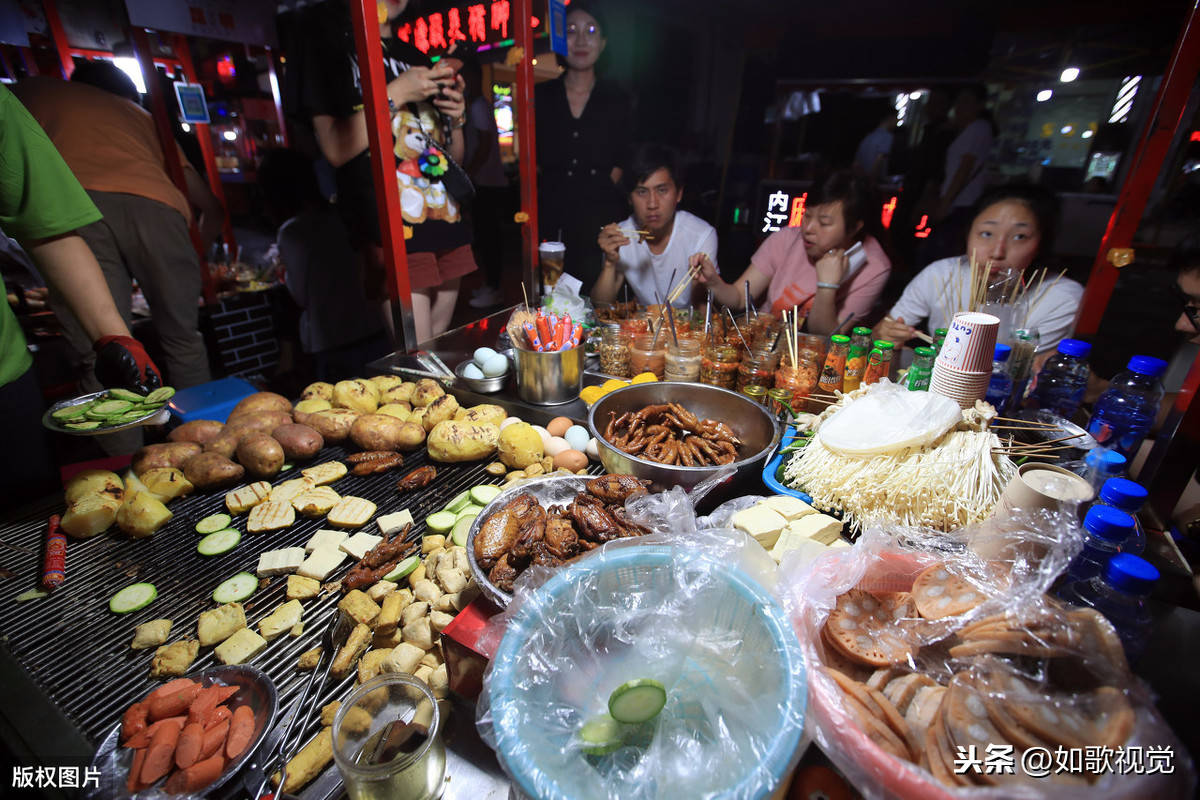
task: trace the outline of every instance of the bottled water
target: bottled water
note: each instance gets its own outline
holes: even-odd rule
[[[1127,659],[1135,661],[1143,651],[1151,629],[1152,617],[1145,604],[1160,574],[1152,564],[1135,555],[1120,552],[1111,558],[1102,574],[1069,587],[1062,597],[1073,605],[1090,607],[1101,613],[1113,624],[1125,648]]]
[[[1164,390],[1159,378],[1167,369],[1167,361],[1147,356],[1133,356],[1124,371],[1118,374],[1095,404],[1088,431],[1101,446],[1111,448],[1132,459],[1155,421]]]
[[[1135,530],[1122,546],[1121,551],[1137,555],[1143,553],[1146,543],[1145,531],[1135,518],[1148,497],[1148,490],[1136,482],[1121,478],[1111,478],[1104,483],[1099,492],[1099,504],[1115,508],[1128,514],[1135,519]]]
[[[1064,339],[1058,344],[1056,353],[1049,358],[1037,376],[1029,407],[1048,410],[1069,420],[1079,407],[1086,389],[1089,371],[1087,358],[1092,347],[1089,343],[1073,339]]]
[[[1134,519],[1128,514],[1115,508],[1102,505],[1093,505],[1086,513],[1083,524],[1085,531],[1083,551],[1072,561],[1066,572],[1066,584],[1089,580],[1102,573],[1109,560],[1115,555],[1133,532],[1135,525]]]
[[[1013,389],[1013,382],[1008,370],[1008,361],[1012,348],[1005,344],[996,344],[994,352],[993,368],[985,400],[1001,413],[1006,408]]]

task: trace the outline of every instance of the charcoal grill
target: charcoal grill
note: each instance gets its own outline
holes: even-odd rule
[[[150,539],[132,540],[116,531],[68,544],[65,584],[47,598],[16,604],[12,598],[40,582],[42,545],[48,514],[62,512],[61,497],[40,503],[18,520],[0,525],[0,564],[15,575],[0,583],[0,713],[30,748],[29,756],[45,764],[85,763],[127,707],[159,684],[148,677],[152,650],[130,650],[134,626],[155,618],[173,619],[170,641],[194,633],[199,612],[215,607],[210,595],[219,582],[240,571],[255,572],[260,551],[304,544],[326,521],[299,517],[286,531],[245,534],[246,515],[236,517],[232,526],[244,532],[238,548],[217,557],[199,556],[194,523],[210,514],[224,511],[224,491],[198,493],[171,503],[174,518]],[[501,482],[484,471],[485,462],[455,465],[436,464],[438,475],[430,486],[415,492],[397,493],[395,482],[410,470],[430,462],[424,449],[406,456],[402,467],[375,476],[346,476],[333,484],[338,494],[365,497],[378,505],[377,515],[409,508],[415,522],[408,539],[416,542],[425,532],[425,518],[465,489],[478,484]],[[300,654],[320,644],[321,635],[334,616],[340,592],[305,602],[302,636],[280,635],[249,663],[265,671],[276,684],[280,710],[290,709],[308,676],[294,669]],[[158,588],[158,598],[143,610],[117,616],[107,609],[107,599],[120,588],[138,581],[152,582]],[[244,605],[250,628],[285,601],[286,575],[268,579]],[[348,694],[355,680],[353,673],[341,682],[330,681],[312,700],[317,707]],[[346,457],[346,449],[327,446],[310,464]],[[189,670],[196,671],[219,664],[206,647]],[[221,798],[245,796],[238,779],[218,794]],[[299,467],[275,477],[275,484],[299,475]],[[351,565],[349,558],[329,580],[343,577]],[[314,721],[303,740],[316,733],[319,722]],[[594,475],[604,472],[600,464],[589,465]],[[377,532],[373,523],[361,529]]]

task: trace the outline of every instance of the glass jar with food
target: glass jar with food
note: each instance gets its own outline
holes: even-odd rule
[[[631,339],[629,335],[623,332],[620,326],[607,326],[603,329],[599,351],[601,372],[612,376],[620,378],[631,378]]]
[[[771,355],[757,352],[743,358],[739,366],[736,388],[741,392],[747,385],[754,385],[761,386],[765,389],[771,388],[773,383],[771,365]]]
[[[685,338],[681,336],[677,345],[672,343],[667,346],[664,373],[664,380],[673,381],[693,382],[699,379],[701,367],[701,350],[699,342],[689,338]]]
[[[711,385],[733,390],[736,385],[740,357],[740,350],[732,345],[718,342],[706,348],[701,360],[700,382]]]
[[[632,338],[649,332],[650,317],[644,312],[636,312],[623,319],[619,322],[621,330],[626,334]]]
[[[647,333],[638,336],[633,339],[630,351],[630,368],[633,375],[638,375],[648,372],[655,374],[659,379],[663,378],[666,354],[666,348],[662,337]]]
[[[806,410],[808,405],[805,399],[816,389],[820,375],[821,362],[817,357],[817,353],[810,349],[800,349],[796,355],[796,363],[792,364],[790,354],[785,355],[774,377],[775,387],[788,389],[791,393],[791,404],[794,411],[798,413]]]

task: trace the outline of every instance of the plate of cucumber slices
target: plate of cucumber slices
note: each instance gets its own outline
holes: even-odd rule
[[[173,396],[175,390],[170,387],[161,387],[144,396],[124,389],[109,389],[91,393],[56,403],[44,413],[42,420],[44,427],[57,432],[74,435],[95,435],[108,433],[158,421],[158,417],[167,413],[164,409],[167,401]]]

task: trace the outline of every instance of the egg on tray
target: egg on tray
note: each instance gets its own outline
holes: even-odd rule
[[[572,449],[567,440],[561,437],[553,436],[545,444],[544,449],[547,456],[555,457],[567,450]]]
[[[562,436],[569,444],[572,449],[578,451],[584,451],[590,438],[590,432],[585,428],[578,425],[571,425]]]
[[[479,380],[485,378],[483,371],[473,363],[468,363],[463,369],[463,377],[470,379]]]
[[[545,427],[552,436],[563,437],[567,431],[573,424],[570,418],[564,416],[554,417]]]
[[[501,354],[495,353],[484,362],[482,369],[483,374],[488,377],[498,377],[504,375],[508,370],[509,364],[507,358]]]
[[[498,354],[494,349],[485,346],[475,349],[473,356],[473,360],[476,365],[482,369],[484,364],[491,358]]]
[[[554,467],[567,469],[573,472],[577,472],[582,469],[588,467],[588,457],[583,453],[575,449],[566,449],[557,454],[553,459]]]

